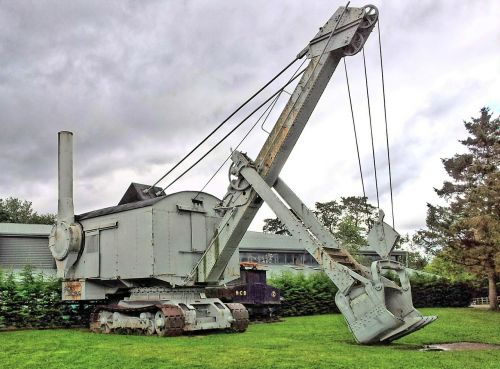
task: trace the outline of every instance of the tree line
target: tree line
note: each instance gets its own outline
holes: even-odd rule
[[[0,198],[0,222],[9,223],[41,224],[54,224],[56,218],[55,214],[39,214],[32,208],[32,202],[12,197],[4,199]]]

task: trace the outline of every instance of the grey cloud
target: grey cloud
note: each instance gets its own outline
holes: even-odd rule
[[[43,192],[55,179],[57,130],[67,129],[75,132],[76,172],[84,192],[79,201],[84,207],[109,205],[117,197],[116,188],[126,188],[129,181],[153,181],[161,168],[167,169],[254,91],[285,65],[301,50],[338,5],[327,1],[304,2],[274,1],[233,2],[161,1],[5,1],[0,3],[0,169],[2,174],[0,197],[12,195],[25,197],[43,204],[55,194]],[[433,60],[447,57],[440,50],[446,40],[461,45],[457,40],[464,35],[435,35],[436,30],[458,29],[456,15],[466,14],[471,6],[463,3],[426,1],[422,2],[384,2],[380,5],[387,77],[407,75],[405,68],[413,67],[415,90],[423,91],[429,82],[423,74]],[[438,136],[422,143],[422,137],[405,134],[392,138],[393,180],[395,193],[400,191],[410,182],[418,179],[419,161],[433,157]],[[461,81],[454,91],[433,91],[426,107],[407,105],[414,113],[404,123],[409,133],[416,122],[444,119],[458,102],[468,100],[475,81]],[[197,170],[199,177],[209,176],[227,153],[228,145],[222,147]],[[385,153],[382,146],[377,153],[381,195],[386,196],[388,187]],[[370,156],[363,150],[363,166],[367,179],[373,175]],[[464,46],[482,56],[481,46],[474,39]],[[360,81],[357,62],[352,62],[353,85]],[[314,114],[315,119],[327,119],[332,111],[325,109]],[[359,183],[357,168],[348,173],[355,183]],[[107,182],[111,177],[110,189],[97,188],[97,183]],[[120,178],[122,171],[133,174],[134,178]],[[370,194],[374,193],[372,181],[366,184]],[[377,59],[369,63],[370,70],[375,70]],[[100,190],[99,200],[91,195]],[[403,64],[412,58],[420,62]],[[203,183],[188,182],[197,188]],[[323,185],[313,184],[319,192]],[[241,119],[249,108],[237,116]],[[40,211],[54,211],[50,207]]]

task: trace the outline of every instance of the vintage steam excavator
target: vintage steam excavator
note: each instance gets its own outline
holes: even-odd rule
[[[382,257],[368,268],[361,265],[336,241],[279,175],[319,99],[341,59],[359,52],[378,20],[378,10],[370,5],[362,8],[340,7],[299,54],[296,59],[308,58],[309,62],[289,100],[255,160],[236,150],[232,151],[228,192],[221,200],[205,192],[187,191],[167,194],[160,188],[132,184],[118,205],[75,216],[73,202],[73,173],[72,132],[59,132],[58,201],[58,216],[50,237],[49,246],[56,261],[59,276],[63,278],[63,300],[103,300],[103,305],[98,306],[92,317],[91,329],[107,333],[115,331],[138,332],[151,335],[174,336],[187,331],[214,329],[228,329],[238,332],[246,331],[249,312],[239,303],[223,303],[220,299],[206,296],[206,286],[217,286],[238,278],[240,269],[237,250],[239,243],[263,202],[267,203],[294,237],[300,241],[338,288],[335,300],[356,340],[364,344],[390,342],[427,325],[437,317],[424,317],[413,307],[409,280],[402,265],[388,257],[400,235],[383,220],[383,212],[368,234],[368,242]],[[399,274],[400,284],[383,277],[385,270],[391,270]]]

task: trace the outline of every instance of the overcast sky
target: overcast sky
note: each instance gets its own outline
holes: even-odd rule
[[[34,1],[0,1],[0,198],[12,196],[30,200],[38,212],[57,212],[57,131],[70,129],[75,135],[75,212],[79,213],[117,204],[130,182],[153,183],[235,108],[291,60],[343,2],[327,1]],[[395,207],[396,229],[405,233],[425,225],[426,203],[438,201],[432,187],[438,187],[446,177],[440,159],[462,150],[457,140],[466,136],[462,121],[476,115],[485,104],[500,113],[500,28],[498,24],[500,2],[496,1],[373,1],[379,8],[384,60]],[[343,66],[339,66],[280,176],[308,205],[345,196],[362,194]],[[381,201],[390,222],[390,209],[377,36],[374,32],[365,44]],[[367,192],[371,202],[376,203],[362,59],[360,54],[347,59]],[[199,190],[255,120],[250,121],[186,177],[167,191]],[[240,148],[255,158],[267,134],[258,126]],[[227,188],[227,168],[223,169],[206,190],[221,198]],[[260,230],[263,218],[273,216],[269,209],[263,208],[251,228]],[[269,131],[286,100],[283,96],[266,125]],[[205,149],[235,125],[239,119],[233,119]],[[352,2],[350,6],[363,6],[363,2]],[[175,175],[195,160],[194,156]],[[257,101],[272,93],[278,84]]]

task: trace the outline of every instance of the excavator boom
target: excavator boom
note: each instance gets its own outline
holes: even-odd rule
[[[377,22],[378,12],[374,6],[369,5],[362,8],[339,8],[298,57],[307,55],[310,60],[300,80],[255,161],[239,151],[233,151],[230,175],[234,177],[220,207],[225,213],[215,235],[189,277],[199,283],[220,283],[224,278],[224,271],[230,259],[237,249],[239,243],[263,202],[268,204],[292,235],[300,241],[338,288],[336,303],[357,341],[361,343],[386,343],[410,333],[432,322],[437,317],[424,317],[413,307],[409,281],[403,266],[388,258],[400,235],[384,222],[381,210],[378,221],[368,235],[369,244],[380,254],[382,260],[374,262],[369,269],[358,263],[332,236],[319,222],[314,215],[279,176],[284,165],[341,59],[359,52]],[[397,271],[400,281],[400,285],[382,276],[385,270]]]
[[[269,186],[273,186],[311,115],[338,64],[346,54],[353,54],[359,51],[376,23],[378,13],[370,14],[366,12],[376,8],[350,8],[340,7],[314,37],[306,48],[300,53],[298,57],[308,57],[310,61],[295,89],[253,164],[263,179]],[[240,178],[232,182],[224,199],[223,208],[227,209],[225,216],[218,229],[216,236],[201,259],[196,272],[198,282],[218,282],[228,262],[262,204],[260,197],[254,190],[247,191],[243,188],[249,184]]]

